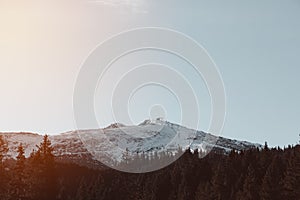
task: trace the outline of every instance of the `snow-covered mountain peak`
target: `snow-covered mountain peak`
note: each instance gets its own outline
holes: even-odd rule
[[[127,126],[120,123],[116,123],[102,129],[82,130],[72,131],[56,135],[51,135],[50,139],[54,148],[55,155],[67,159],[74,159],[78,162],[86,162],[87,158],[91,162],[103,160],[107,163],[112,162],[121,161],[125,150],[130,152],[133,155],[137,153],[151,153],[163,151],[172,152],[176,152],[180,146],[183,149],[189,148],[192,152],[194,150],[209,151],[214,149],[224,153],[227,153],[233,149],[240,151],[246,149],[258,147],[263,147],[259,144],[254,144],[249,142],[233,140],[212,135],[204,132],[191,129],[166,121],[161,118],[153,120],[146,120],[139,125]],[[8,143],[9,149],[8,157],[16,158],[18,145],[22,143],[25,148],[26,157],[28,157],[30,154],[43,139],[42,135],[26,133],[0,133]]]
[[[163,119],[165,118],[159,117],[161,118],[151,119],[147,119],[143,121],[143,122],[139,124],[139,126],[152,125],[163,125],[167,123],[169,123]]]
[[[121,123],[114,123],[112,124],[111,124],[108,126],[103,129],[112,129],[125,127],[125,125]]]

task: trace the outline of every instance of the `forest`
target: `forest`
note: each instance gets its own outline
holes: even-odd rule
[[[256,148],[238,152],[233,150],[228,154],[213,151],[203,158],[199,159],[201,152],[196,151],[192,153],[189,149],[177,160],[167,167],[154,172],[135,174],[122,172],[107,168],[101,169],[94,169],[72,163],[60,162],[53,154],[50,138],[46,134],[43,140],[36,150],[31,153],[30,157],[25,158],[22,143],[18,148],[16,160],[4,158],[9,149],[4,138],[0,138],[0,200],[107,200],[111,199],[146,200],[186,200],[218,200],[237,199],[241,200],[260,199],[278,199],[295,200],[300,199],[300,145],[290,146],[283,149],[279,148],[270,148],[266,145],[261,149]],[[134,160],[125,160],[128,166],[134,162],[144,162],[149,159],[160,163],[165,159],[171,159],[170,155],[162,154],[155,157],[136,156]]]

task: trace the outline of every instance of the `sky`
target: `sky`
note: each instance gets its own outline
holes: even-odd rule
[[[0,127],[0,131],[24,131],[53,134],[78,129],[74,120],[73,95],[77,77],[84,62],[97,46],[112,36],[131,29],[145,27],[158,27],[171,29],[182,33],[192,38],[204,47],[217,66],[222,77],[226,91],[226,117],[222,135],[220,136],[260,143],[268,142],[270,146],[293,144],[299,141],[300,125],[300,81],[299,77],[300,71],[300,2],[296,0],[254,0],[250,1],[230,0],[225,2],[220,0],[204,1],[192,0],[187,2],[176,0],[169,1],[125,0],[60,0],[42,1],[0,0]],[[200,130],[208,130],[211,113],[210,96],[201,77],[196,77],[189,65],[176,56],[163,52],[147,50],[142,52],[136,52],[124,57],[113,64],[105,79],[107,85],[122,76],[121,69],[145,63],[160,63],[171,66],[185,76],[194,90],[199,102]],[[180,103],[172,93],[159,86],[149,85],[135,92],[130,99],[120,99],[120,101],[128,101],[128,110],[134,124],[152,116],[162,115],[169,121],[181,123]],[[114,118],[109,113],[111,108],[104,96],[110,89],[100,82],[95,93],[95,111],[100,128],[113,122]]]

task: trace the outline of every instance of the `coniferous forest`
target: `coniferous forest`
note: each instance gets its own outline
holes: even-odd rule
[[[200,200],[212,199],[216,200],[237,199],[246,200],[255,199],[278,199],[295,200],[300,199],[300,145],[290,146],[284,149],[276,148],[269,149],[267,145],[262,149],[251,149],[239,152],[233,151],[227,154],[212,152],[200,160],[198,151],[192,153],[188,150],[177,160],[172,164],[158,171],[141,174],[132,174],[121,172],[111,169],[93,169],[72,163],[64,163],[55,158],[49,137],[45,136],[43,142],[38,146],[38,150],[32,152],[29,158],[25,158],[24,149],[20,143],[16,160],[4,159],[8,149],[4,139],[0,137],[0,200],[97,200],[104,199],[153,200],[157,199],[166,200]],[[169,155],[164,154],[151,159],[170,159]],[[137,156],[136,159],[146,159]],[[129,161],[125,164],[137,161]]]

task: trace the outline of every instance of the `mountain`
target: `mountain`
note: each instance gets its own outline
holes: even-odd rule
[[[215,136],[211,134],[191,129],[159,119],[155,120],[146,120],[142,123],[136,126],[128,126],[118,123],[114,124],[102,129],[72,131],[56,135],[51,135],[50,139],[54,148],[54,154],[62,161],[67,162],[71,161],[76,163],[93,167],[103,167],[101,163],[110,163],[122,161],[123,157],[126,152],[132,155],[139,153],[146,153],[151,154],[162,151],[171,152],[176,152],[180,148],[185,149],[190,148],[191,151],[198,150],[203,152],[212,150],[227,153],[234,149],[239,151],[251,148],[262,147],[260,144],[256,144],[245,141],[239,141]],[[43,136],[38,134],[22,133],[0,133],[8,143],[9,150],[8,154],[8,158],[15,158],[17,154],[17,148],[20,143],[24,146],[26,158],[32,151],[37,149],[37,145],[42,141]]]

